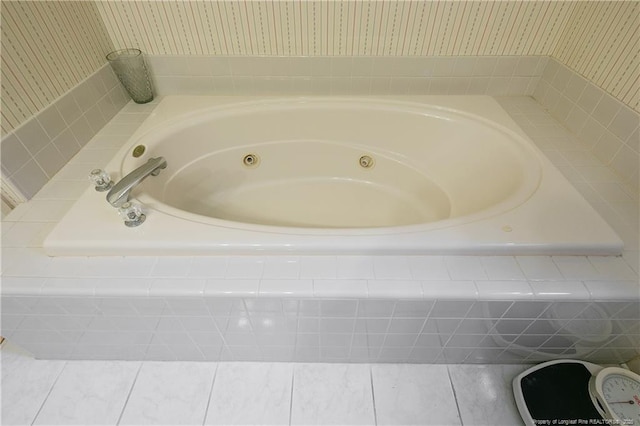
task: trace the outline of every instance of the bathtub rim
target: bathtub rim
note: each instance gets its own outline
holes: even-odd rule
[[[202,235],[202,224],[194,227],[187,220],[177,224],[179,229],[174,229],[175,219],[164,226],[151,220],[135,230],[123,226],[115,210],[105,202],[103,196],[88,188],[47,236],[43,244],[44,252],[50,256],[157,256],[264,255],[460,255],[620,255],[625,245],[618,235],[550,161],[545,154],[540,154],[545,171],[541,186],[549,186],[548,177],[558,181],[559,186],[570,191],[568,208],[550,214],[549,209],[537,210],[526,203],[502,216],[455,227],[427,232],[366,237],[360,236],[341,237],[323,236],[311,238],[297,235],[268,234],[221,228]],[[477,108],[487,104],[491,107],[480,111],[490,119],[504,120],[508,127],[523,135],[528,136],[493,97],[483,95],[477,96],[417,95],[413,96],[388,96],[394,99],[413,99],[433,101],[447,105],[468,102]],[[170,96],[188,103],[208,103],[211,98],[237,101],[245,97],[180,96]],[[518,225],[530,223],[532,219],[543,222],[550,227],[543,232],[530,232],[530,226],[522,228]],[[587,231],[568,235],[562,223]],[[505,222],[515,225],[512,233],[499,232]],[[107,166],[107,171],[114,171],[115,157]],[[144,124],[131,135],[144,130]],[[582,219],[576,223],[575,213]],[[593,226],[583,226],[591,220]],[[195,231],[192,237],[184,235]],[[555,192],[561,188],[550,188]]]
[[[220,112],[222,117],[247,113],[242,109],[249,107],[249,114],[266,108],[277,109],[281,104],[290,109],[295,109],[295,105],[302,104],[311,106],[337,103],[349,106],[363,104],[375,110],[386,111],[390,108],[406,112],[405,108],[411,108],[411,113],[439,118],[449,119],[446,114],[481,123],[517,143],[517,157],[521,164],[530,165],[522,174],[523,181],[519,188],[507,198],[498,203],[470,214],[431,222],[396,226],[360,228],[322,228],[277,226],[227,220],[198,214],[172,206],[144,192],[137,194],[133,199],[152,209],[153,214],[160,213],[178,219],[211,226],[273,234],[317,236],[366,236],[403,234],[449,228],[490,218],[516,209],[530,199],[538,189],[543,178],[544,170],[541,154],[530,139],[524,134],[480,115],[446,106],[422,103],[415,100],[397,100],[398,96],[388,99],[379,96],[363,97],[296,96],[298,97],[272,97],[220,104],[196,109],[176,117],[158,117],[162,122],[160,131],[166,129],[166,133],[184,129],[214,114],[214,120]],[[116,155],[113,161],[121,159],[118,163],[118,173],[121,177],[146,161],[127,154],[136,146],[142,144],[147,145],[147,153],[154,148],[142,142],[151,136],[151,142],[162,142],[163,135],[152,121],[147,120],[129,139]],[[442,117],[428,113],[432,110],[446,115]],[[161,109],[158,115],[165,114]]]

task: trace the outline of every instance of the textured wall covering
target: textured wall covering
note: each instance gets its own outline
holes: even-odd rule
[[[94,3],[85,1],[3,1],[1,7],[1,29],[2,51],[1,59],[2,79],[1,87],[2,107],[2,133],[10,131],[39,111],[94,72],[106,62],[105,56],[113,47]]]
[[[575,6],[574,2],[536,1],[471,2],[455,1],[268,1],[155,1],[99,2],[98,6],[115,47],[138,46],[150,54],[290,55],[426,55],[431,56],[454,55],[546,55],[554,50]]]
[[[578,2],[562,37],[553,54],[557,58],[563,63],[636,110],[640,112],[640,51],[639,46],[640,2],[635,1],[623,2],[617,1],[599,2]]]
[[[416,56],[551,55],[633,108],[639,111],[640,57],[637,50],[639,2],[537,1],[357,1],[353,0],[337,1],[207,1],[2,1],[2,132],[6,133],[49,104],[103,64],[105,54],[113,48],[137,46],[149,54],[210,55],[349,56]]]
[[[278,1],[265,0],[261,1],[154,1],[98,2],[98,8],[115,47],[138,46],[150,54],[207,55],[358,56],[552,55],[631,107],[638,110],[640,82],[640,56],[638,52],[638,2],[604,1],[413,1]]]

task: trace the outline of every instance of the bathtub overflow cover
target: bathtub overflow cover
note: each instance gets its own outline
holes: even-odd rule
[[[135,147],[133,151],[133,157],[136,158],[137,158],[143,155],[146,149],[147,148],[143,145],[139,145]]]
[[[374,165],[374,161],[372,157],[366,155],[361,157],[360,156],[359,162],[360,166],[364,168],[370,168]]]
[[[257,155],[253,154],[247,154],[243,159],[243,164],[248,167],[253,167],[257,166],[259,162],[259,158]]]

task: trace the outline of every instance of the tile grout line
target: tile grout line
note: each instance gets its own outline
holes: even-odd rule
[[[137,371],[133,381],[126,398],[120,414],[116,423],[116,425],[119,425],[122,419],[125,410],[138,378],[141,370],[144,364],[144,361],[139,363],[141,364],[140,365]]]
[[[203,421],[203,426],[207,423],[206,422],[210,405],[213,392],[214,385],[217,377],[217,371],[219,367],[219,363],[216,363],[216,366],[209,393],[209,397],[208,398],[204,416]]]
[[[32,426],[34,425],[45,404],[53,390],[63,372],[66,368],[69,362],[65,361],[64,365],[60,370],[47,394],[41,404],[31,423]]]
[[[373,379],[373,375],[372,366],[370,363],[369,365],[370,381],[371,387],[372,401],[373,405],[374,423],[376,426],[378,425],[377,420],[377,415],[375,399],[375,393]]]
[[[463,419],[461,413],[459,404],[454,384],[451,377],[450,369],[450,365],[447,365],[446,367],[449,380],[449,383],[451,387],[455,402],[457,411],[461,426],[464,426]]]
[[[294,388],[295,372],[296,368],[294,363],[292,370],[291,384],[290,401],[289,420],[288,425],[291,426],[292,422],[293,401],[294,397]]]

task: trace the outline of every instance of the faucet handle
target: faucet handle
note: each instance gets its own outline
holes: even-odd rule
[[[129,227],[134,227],[138,226],[144,222],[147,216],[142,212],[142,208],[138,205],[130,202],[125,202],[117,211],[124,220],[124,224]]]
[[[109,190],[113,187],[114,183],[111,179],[109,173],[101,169],[93,169],[89,175],[89,179],[94,185],[96,191],[103,192]]]

